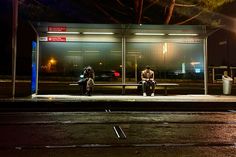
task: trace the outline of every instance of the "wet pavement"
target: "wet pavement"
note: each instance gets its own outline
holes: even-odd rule
[[[17,88],[18,93],[21,97],[14,98],[5,97],[1,97],[0,102],[1,107],[0,114],[0,155],[6,157],[92,157],[131,157],[135,156],[146,157],[236,157],[236,104],[235,89],[232,96],[222,95],[221,86],[217,85],[210,88],[210,93],[215,95],[199,95],[203,93],[202,88],[196,90],[197,95],[185,93],[186,89],[193,90],[193,88],[186,87],[181,87],[181,90],[173,89],[168,90],[169,96],[163,95],[162,91],[158,89],[155,97],[143,97],[137,94],[133,91],[124,95],[114,93],[108,92],[110,95],[96,93],[91,97],[78,95],[78,88],[65,91],[63,87],[60,94],[55,94],[56,88],[50,88],[54,94],[48,94],[29,96],[31,91],[22,90],[21,86]],[[0,96],[2,91],[6,91],[1,87]],[[6,83],[6,89],[10,89]],[[68,86],[67,83],[61,87]],[[12,90],[7,90],[10,94]]]
[[[56,156],[63,157],[67,156],[72,157],[83,156],[88,157],[92,156],[115,157],[122,156],[127,157],[137,156],[180,157],[234,157],[236,153],[236,111],[233,110],[221,112],[136,112],[104,110],[103,112],[0,112],[0,154],[8,157],[19,156],[26,157],[30,156],[39,157],[47,157]]]

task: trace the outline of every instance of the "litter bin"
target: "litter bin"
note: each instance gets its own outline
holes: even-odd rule
[[[226,75],[224,75],[222,76],[223,86],[223,94],[227,95],[231,94],[231,91],[233,79],[230,77]]]

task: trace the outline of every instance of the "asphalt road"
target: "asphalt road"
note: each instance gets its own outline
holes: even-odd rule
[[[8,157],[79,157],[130,157],[134,156],[145,157],[236,157],[236,111],[214,112],[115,112],[107,110],[103,112],[0,112],[0,152],[1,156]]]

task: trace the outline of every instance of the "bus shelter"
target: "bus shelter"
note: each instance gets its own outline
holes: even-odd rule
[[[33,24],[34,28],[37,33],[37,41],[32,43],[33,50],[32,59],[32,94],[37,94],[40,88],[39,81],[58,82],[77,82],[84,67],[89,65],[94,68],[96,75],[95,81],[101,83],[108,83],[113,84],[120,83],[124,84],[129,83],[137,83],[140,79],[140,73],[147,64],[155,71],[155,79],[165,82],[186,81],[201,83],[204,90],[203,94],[207,94],[207,39],[206,26],[198,25],[155,25],[115,24],[91,24],[69,23],[44,23],[38,22]]]

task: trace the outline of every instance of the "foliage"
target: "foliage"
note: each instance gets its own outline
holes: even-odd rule
[[[221,18],[217,16],[216,12],[219,8],[228,3],[235,1],[236,0],[49,0],[21,0],[20,10],[23,16],[32,20],[48,21],[71,22],[98,23],[133,23],[164,24],[193,24],[200,23],[198,24],[216,25],[220,24]]]

